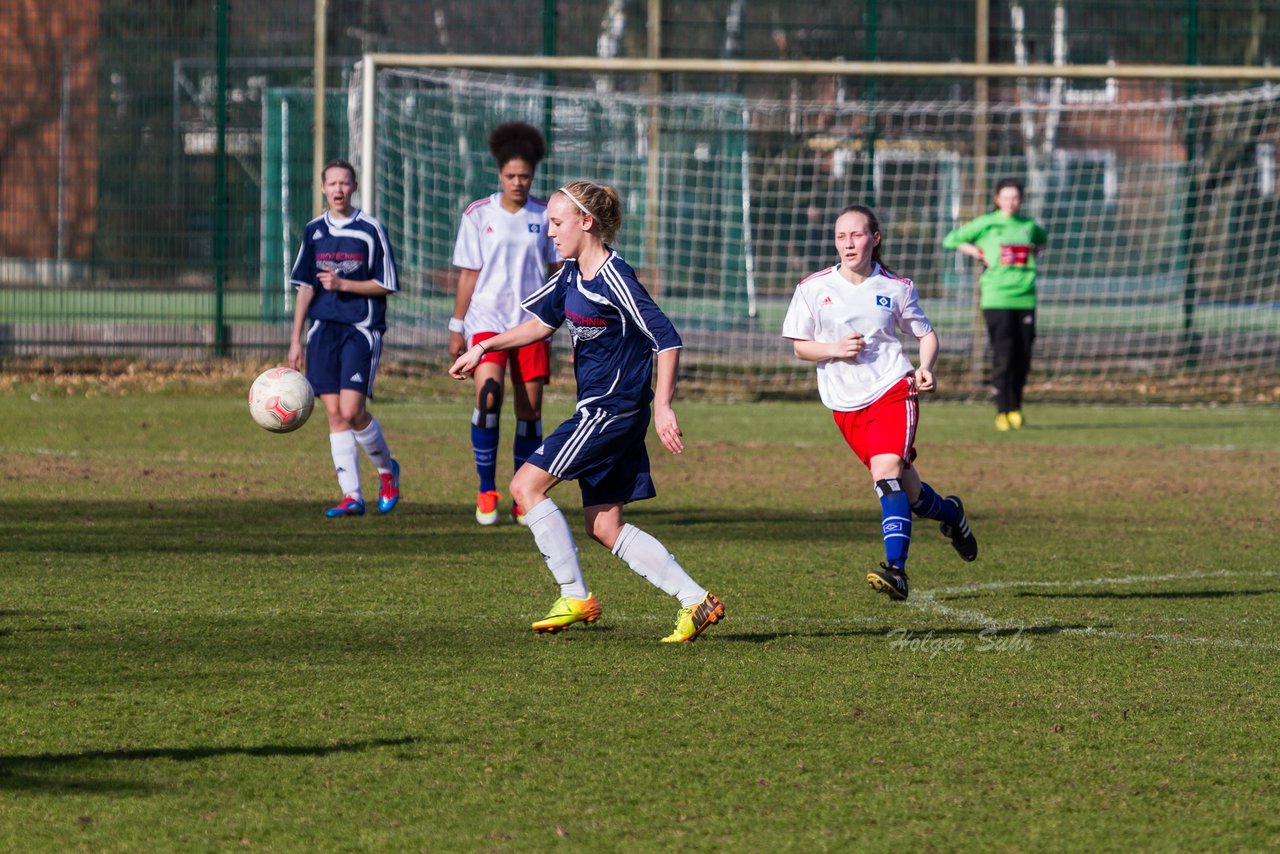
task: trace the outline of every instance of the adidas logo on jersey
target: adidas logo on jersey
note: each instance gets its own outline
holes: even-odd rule
[[[357,372],[350,377],[350,382],[363,382],[363,378],[360,372]]]
[[[825,296],[821,304],[822,305],[830,305],[834,303],[830,296]]]
[[[319,240],[323,239],[323,233],[318,229],[313,233],[312,238],[314,240]]]
[[[494,233],[495,229],[490,225],[488,226],[487,226],[484,233],[489,234]]]

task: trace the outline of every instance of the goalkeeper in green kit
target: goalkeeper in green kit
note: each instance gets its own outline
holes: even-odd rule
[[[1000,431],[1022,428],[1022,397],[1030,366],[1035,327],[1037,256],[1047,241],[1047,232],[1034,219],[1019,214],[1024,189],[1018,179],[1004,178],[995,185],[994,210],[956,228],[945,236],[943,246],[979,260],[985,268],[980,278],[980,301],[992,351],[992,381],[997,412],[994,426]]]

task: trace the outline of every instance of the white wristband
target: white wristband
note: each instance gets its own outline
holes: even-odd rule
[[[464,321],[457,318],[450,318],[448,325],[448,331],[452,333],[464,333]]]

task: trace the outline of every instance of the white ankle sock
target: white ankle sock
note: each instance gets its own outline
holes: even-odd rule
[[[330,433],[331,452],[340,488],[345,496],[351,496],[362,500],[359,466],[359,453],[354,432],[348,430]]]
[[[584,581],[578,557],[578,551],[567,521],[558,507],[551,499],[546,499],[527,512],[525,517],[534,539],[561,591],[561,595],[577,599],[586,599],[589,593]]]
[[[364,450],[380,473],[388,473],[392,471],[391,463],[392,457],[377,419],[372,417],[369,423],[363,430],[352,431],[356,441]]]
[[[628,523],[624,525],[612,552],[623,560],[637,573],[664,592],[679,599],[682,607],[690,607],[698,604],[705,598],[707,591],[693,580],[681,566],[674,556],[654,537]]]

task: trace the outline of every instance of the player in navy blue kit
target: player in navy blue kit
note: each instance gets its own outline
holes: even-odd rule
[[[322,170],[322,188],[329,210],[308,224],[290,276],[297,293],[288,360],[291,368],[302,370],[305,349],[306,376],[325,407],[329,422],[331,451],[343,499],[325,512],[328,517],[360,516],[365,512],[359,470],[359,448],[363,448],[380,473],[379,511],[389,513],[399,501],[399,465],[392,456],[378,422],[366,409],[366,399],[371,399],[386,326],[386,296],[398,291],[395,260],[382,224],[351,204],[357,185],[355,170],[346,160],[332,160]]]
[[[645,442],[651,411],[659,439],[675,455],[683,450],[682,436],[672,405],[682,340],[627,264],[609,245],[621,224],[621,204],[614,189],[579,180],[558,189],[548,201],[549,232],[566,264],[522,304],[534,316],[517,326],[472,346],[455,361],[449,373],[459,380],[468,377],[488,351],[518,348],[548,338],[563,324],[568,324],[574,347],[578,402],[574,415],[552,433],[517,472],[510,485],[511,496],[525,509],[527,523],[562,594],[545,618],[532,624],[534,632],[558,632],[577,622],[594,622],[601,614],[600,604],[585,584],[569,524],[547,492],[564,480],[579,481],[588,535],[612,551],[642,577],[681,602],[675,629],[663,642],[689,642],[726,614],[718,598],[696,583],[657,539],[623,520],[623,504],[655,496]],[[657,366],[655,387],[651,389],[655,352]]]

